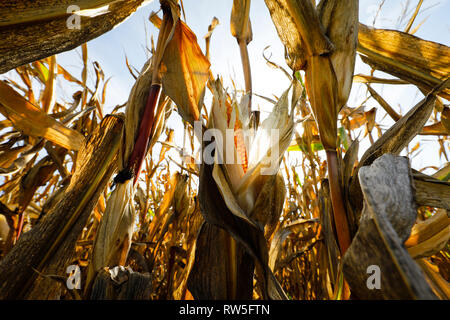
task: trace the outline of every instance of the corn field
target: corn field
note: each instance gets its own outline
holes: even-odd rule
[[[287,68],[265,55],[268,66],[285,75],[290,84],[281,94],[274,92],[256,93],[252,85],[252,57],[248,49],[259,28],[252,28],[250,0],[233,0],[228,22],[209,16],[210,26],[202,35],[195,35],[185,17],[183,0],[153,0],[161,9],[148,17],[150,26],[158,35],[146,49],[150,57],[142,67],[125,63],[134,81],[126,102],[107,109],[109,75],[105,73],[100,60],[90,64],[88,42],[112,30],[148,2],[141,0],[41,0],[37,1],[9,0],[0,4],[0,299],[39,300],[288,300],[446,300],[450,298],[450,177],[449,154],[450,114],[450,47],[414,36],[420,25],[416,19],[427,1],[414,1],[413,10],[405,15],[406,27],[400,30],[374,28],[359,22],[359,0],[263,0],[284,49]],[[229,88],[212,63],[210,47],[220,40],[213,35],[216,26],[228,24],[242,61],[236,67],[245,80]],[[384,92],[411,84],[424,97],[401,115],[377,87],[383,83]],[[436,144],[438,152],[425,156],[437,160],[440,164],[413,169],[411,162],[425,144]],[[71,50],[81,51],[81,76],[59,64],[58,54]],[[371,72],[355,74],[355,62],[358,56]],[[267,114],[260,111],[254,99],[262,99],[272,108]],[[359,105],[348,100],[357,83],[359,87]],[[176,116],[182,118],[174,129],[167,124]],[[367,108],[366,102],[371,99],[377,107]]]

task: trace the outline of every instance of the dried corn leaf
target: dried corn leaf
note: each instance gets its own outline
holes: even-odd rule
[[[372,97],[381,105],[394,121],[398,121],[401,117],[382,97],[369,85],[367,85],[367,87]]]
[[[422,130],[419,134],[422,135],[441,135],[446,136],[444,135],[449,135],[449,130],[445,127],[443,122],[441,121],[430,125],[424,126]]]
[[[272,20],[277,31],[278,35],[285,47],[285,58],[288,65],[292,70],[297,71],[305,68],[306,62],[306,58],[305,45],[300,33],[296,26],[295,21],[291,15],[284,1],[272,0],[265,0],[266,6],[268,7]]]
[[[395,85],[408,84],[408,82],[400,79],[390,79],[380,78],[372,76],[360,74],[354,75],[353,82],[360,83],[371,83],[388,84]]]
[[[282,251],[282,247],[283,243],[287,238],[290,235],[294,233],[297,239],[301,241],[306,241],[312,239],[316,234],[314,228],[320,220],[316,219],[299,219],[295,221],[288,224],[284,227],[278,230],[275,234],[270,244],[269,257],[269,267],[273,270],[277,270],[276,265]]]
[[[46,79],[44,83],[45,86],[42,98],[41,97],[42,106],[42,110],[46,113],[52,113],[56,100],[56,81],[57,69],[56,56],[54,55],[47,59],[49,63],[48,73]]]
[[[76,2],[82,4],[82,10],[77,13],[80,20],[80,28],[68,28],[68,19],[76,17],[71,12],[67,12],[68,7],[72,2],[67,3],[53,0],[43,0],[31,3],[22,0],[13,4],[5,2],[0,3],[1,20],[0,37],[0,74],[27,63],[42,59],[64,51],[70,50],[109,31],[128,17],[145,1],[141,0],[121,1],[103,0],[83,0]],[[88,9],[102,9],[108,10],[89,12]]]
[[[36,278],[36,274],[30,266],[45,274],[63,274],[72,261],[76,242],[82,232],[87,220],[96,204],[99,197],[116,168],[115,164],[123,122],[122,118],[109,116],[105,118],[95,132],[84,143],[78,154],[76,168],[69,185],[61,199],[41,221],[28,232],[24,233],[10,252],[1,260],[0,267],[0,296],[4,298],[23,298],[27,296],[31,298],[55,298],[59,291],[55,289],[55,283],[48,279]],[[29,288],[35,291],[30,293]]]
[[[450,238],[450,218],[447,214],[447,210],[439,210],[435,215],[424,221],[419,222],[414,225],[412,229],[411,234],[407,241],[405,242],[405,246],[412,257],[416,259],[432,256],[442,250],[448,242]]]
[[[449,284],[441,275],[435,265],[431,263],[426,259],[420,259],[416,261],[421,268],[434,292],[440,299],[445,300],[450,300],[450,288]]]
[[[193,121],[199,120],[199,113],[206,83],[209,77],[209,68],[210,64],[198,45],[196,36],[183,21],[177,20],[173,36],[167,46],[161,64],[163,92],[174,101],[178,108],[178,110],[183,119],[193,124]]]
[[[196,242],[195,249],[195,259],[189,276],[187,285],[189,290],[196,300],[228,300],[233,299],[244,300],[248,300],[252,299],[253,287],[253,279],[254,265],[253,258],[247,254],[244,248],[241,244],[237,243],[235,248],[231,249],[230,241],[234,241],[226,231],[208,223],[204,223],[200,229]],[[231,256],[228,252],[233,249],[236,261],[229,261]],[[232,276],[238,276],[238,282]]]
[[[437,299],[422,274],[420,269],[402,245],[409,236],[411,229],[416,219],[417,212],[413,194],[412,179],[409,164],[406,158],[386,154],[374,161],[370,167],[364,167],[360,169],[359,174],[365,201],[365,205],[358,231],[343,259],[343,271],[353,293],[361,299]],[[372,265],[378,266],[381,273],[379,280],[380,290],[371,290],[368,285],[367,272]]]
[[[362,60],[375,68],[393,75],[418,86],[429,92],[450,75],[450,48],[444,45],[430,41],[426,41],[414,36],[400,31],[380,29],[375,29],[359,23],[358,46],[358,51],[363,55]],[[446,88],[438,94],[444,98],[450,99],[450,89]]]
[[[84,140],[83,135],[76,131],[68,128],[61,124],[33,105],[5,83],[0,81],[0,112],[11,121],[16,129],[24,132],[24,134],[36,137],[42,137],[50,141],[67,149],[74,150],[78,150],[81,146]]]
[[[255,260],[257,268],[261,273],[261,278],[264,297],[272,299],[286,299],[286,295],[268,266],[268,254],[264,234],[262,230],[239,218],[228,209],[212,175],[213,165],[202,164],[200,170],[200,175],[199,198],[202,214],[207,223],[225,229],[233,238],[238,243],[243,246],[247,253]]]
[[[416,190],[416,194],[415,196],[417,204],[420,205],[428,206],[450,210],[450,182],[446,181],[442,181],[437,179],[418,172],[414,172],[414,183]]]
[[[407,112],[407,113],[390,128],[365,152],[360,161],[360,166],[367,165],[373,162],[373,160],[385,153],[399,154],[422,129],[424,125],[428,120],[433,110],[436,99],[436,96],[432,95],[428,95]]]

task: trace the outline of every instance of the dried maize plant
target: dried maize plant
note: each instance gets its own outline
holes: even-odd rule
[[[286,61],[293,70],[305,69],[305,82],[309,100],[316,122],[322,146],[327,152],[329,187],[333,215],[329,216],[328,184],[324,184],[321,211],[321,226],[328,253],[328,268],[336,270],[338,265],[338,257],[344,258],[341,265],[351,288],[353,297],[373,298],[361,278],[356,280],[354,276],[361,273],[370,263],[367,254],[378,257],[386,255],[381,250],[371,247],[382,241],[387,244],[387,251],[393,259],[383,259],[382,268],[404,279],[404,284],[398,282],[396,288],[392,287],[394,279],[389,286],[390,293],[376,298],[435,298],[434,293],[444,297],[444,282],[430,281],[434,294],[404,249],[399,249],[407,238],[416,218],[416,205],[431,205],[431,200],[420,191],[416,193],[410,208],[405,204],[402,208],[404,217],[393,218],[390,210],[398,206],[396,198],[410,199],[413,189],[423,183],[421,179],[427,179],[441,185],[441,194],[448,187],[428,176],[419,178],[413,170],[414,183],[406,170],[404,174],[404,183],[410,187],[403,191],[400,186],[396,186],[398,192],[376,189],[383,184],[380,166],[387,172],[403,166],[398,160],[382,156],[386,153],[399,154],[418,133],[433,132],[430,126],[424,126],[429,119],[434,105],[443,112],[444,108],[435,95],[445,96],[448,86],[446,66],[438,67],[441,62],[431,62],[431,56],[441,51],[439,56],[445,56],[444,61],[448,58],[447,47],[422,40],[398,31],[376,30],[361,25],[358,33],[358,1],[321,1],[317,7],[310,1],[265,1],[268,7],[281,39],[286,47]],[[397,123],[382,135],[379,126],[374,123],[374,110],[364,113],[360,120],[345,107],[352,81],[394,84],[414,83],[427,97],[401,118],[368,84],[369,93]],[[403,79],[386,80],[370,76],[359,76],[352,79],[356,49],[360,50],[364,62],[368,63],[373,67]],[[366,130],[372,145],[358,162],[358,141],[342,141],[346,129],[362,126],[361,119],[365,122]],[[348,297],[348,286],[340,278],[336,281],[336,271],[332,271],[329,276],[335,287],[342,287],[332,295],[338,298]],[[378,158],[380,158],[373,169],[365,171],[364,189],[360,170]],[[378,197],[389,194],[391,208],[386,209],[374,204],[386,201]],[[375,142],[370,132],[376,126],[379,131],[379,139]],[[340,154],[336,152],[339,141],[346,153],[342,161]],[[341,254],[336,253],[335,243],[330,235],[335,233]],[[340,110],[343,114],[341,129],[336,126]],[[378,231],[370,231],[370,223],[376,223]],[[381,175],[375,181],[371,170]],[[380,237],[376,240],[370,236],[371,232]],[[443,249],[438,239],[436,249]],[[447,206],[435,202],[434,207]],[[448,224],[443,222],[441,228],[447,228]],[[440,75],[434,69],[444,70]],[[434,134],[445,133],[435,129]],[[291,31],[287,37],[286,28]],[[357,34],[360,42],[357,48]],[[384,181],[387,186],[394,184]]]
[[[135,209],[133,203],[135,187],[147,152],[152,149],[163,129],[168,99],[159,100],[161,89],[177,104],[179,112],[186,121],[192,122],[199,119],[198,104],[207,78],[209,63],[202,54],[195,40],[195,36],[190,30],[179,18],[179,9],[177,1],[161,1],[161,6],[163,13],[157,45],[153,56],[143,69],[130,94],[125,115],[125,125],[122,137],[122,144],[119,162],[119,172],[114,180],[117,186],[109,199],[95,242],[87,289],[88,291],[96,272],[103,267],[121,265],[125,264],[131,242],[135,220]]]
[[[252,275],[255,267],[263,298],[284,299],[285,295],[268,266],[267,242],[280,215],[284,201],[285,188],[282,176],[278,174],[278,167],[284,153],[290,143],[293,131],[293,122],[288,100],[288,89],[282,96],[267,119],[260,126],[253,137],[250,133],[246,95],[239,104],[234,97],[232,100],[224,90],[219,79],[211,84],[214,97],[208,124],[209,131],[214,137],[214,142],[204,146],[203,157],[213,148],[214,163],[206,158],[200,169],[199,196],[201,211],[206,221],[197,238],[195,262],[188,283],[189,289],[195,298],[213,297],[217,299],[248,299],[252,297],[253,287]],[[215,271],[205,278],[205,268],[211,269],[213,265]],[[211,242],[216,244],[217,248],[204,248]],[[225,259],[221,252],[226,252]]]
[[[77,240],[84,237],[83,230],[88,221],[92,221],[97,202],[115,168],[113,161],[117,155],[120,132],[123,122],[120,116],[102,116],[108,81],[104,81],[104,75],[99,63],[92,63],[95,79],[95,87],[87,86],[88,56],[87,45],[82,45],[82,76],[80,80],[58,64],[56,56],[24,65],[14,70],[5,81],[1,82],[1,108],[6,128],[11,127],[11,132],[4,136],[2,192],[2,212],[7,218],[9,231],[2,249],[2,270],[16,270],[13,277],[7,272],[2,272],[2,297],[19,298],[57,298],[60,284],[54,280],[39,274],[64,274],[66,267],[78,258],[75,248]],[[80,88],[69,101],[59,96],[56,85],[57,80],[74,83]],[[36,95],[36,89],[41,89],[40,93]]]

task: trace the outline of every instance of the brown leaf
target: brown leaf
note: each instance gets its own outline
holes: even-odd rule
[[[209,68],[210,64],[207,58],[203,54],[197,43],[197,39],[195,35],[183,21],[179,20],[176,23],[174,34],[167,46],[163,56],[161,66],[163,91],[174,101],[178,108],[180,114],[184,120],[192,123],[199,119],[199,112],[206,83],[209,77]]]
[[[0,81],[0,112],[12,122],[16,129],[23,131],[25,135],[30,135],[36,137],[42,137],[50,141],[67,149],[74,150],[78,150],[81,146],[84,140],[83,135],[76,131],[68,128],[61,124],[33,105],[6,84]]]
[[[337,146],[337,119],[339,110],[337,102],[337,91],[338,86],[335,73],[330,58],[326,56],[312,56],[308,58],[308,63],[306,71],[305,81],[306,89],[314,116],[318,126],[321,141],[325,150],[335,150]]]
[[[362,55],[363,61],[370,64],[374,68],[391,74],[418,86],[428,91],[440,84],[450,73],[450,48],[441,44],[424,40],[409,34],[400,31],[380,29],[375,29],[359,23],[358,46],[358,50]],[[446,88],[437,94],[443,97],[450,100],[450,89]]]
[[[0,32],[0,74],[24,64],[45,58],[61,52],[76,48],[78,46],[107,32],[131,15],[142,4],[144,0],[117,1],[109,0],[85,0],[75,2],[83,9],[98,9],[107,5],[108,10],[104,11],[97,15],[92,17],[88,11],[80,11],[80,29],[68,28],[68,19],[76,16],[67,12],[68,5],[64,2],[53,0],[44,0],[32,3],[22,0],[12,9],[10,3],[0,2],[0,8],[2,18]]]
[[[198,300],[227,300],[231,299],[248,300],[252,299],[253,291],[253,282],[254,262],[252,257],[247,254],[243,246],[239,243],[235,244],[235,248],[231,249],[231,242],[235,240],[224,230],[206,222],[200,228],[195,247],[195,259],[189,276],[187,285],[194,298]],[[229,259],[235,255],[234,261]],[[230,251],[234,250],[233,255],[230,255]],[[237,281],[232,278],[237,277]]]
[[[281,287],[268,266],[268,255],[266,242],[263,231],[235,215],[228,209],[212,175],[213,165],[201,164],[200,175],[199,197],[202,214],[206,222],[226,230],[233,238],[238,243],[243,246],[247,253],[252,256],[255,261],[257,269],[262,274],[259,278],[262,282],[263,293],[265,298],[276,299],[285,299],[286,297]]]
[[[243,40],[248,44],[252,40],[252,36],[251,23],[249,17],[250,8],[251,0],[233,0],[233,4],[230,22],[231,33],[238,41]]]
[[[337,101],[339,110],[347,103],[348,97],[352,86],[356,52],[358,37],[358,22],[359,0],[348,0],[344,1],[336,0],[322,0],[317,7],[321,22],[325,30],[325,34],[335,46],[334,50],[330,53],[330,57],[336,76],[338,88]]]
[[[409,236],[417,214],[413,193],[412,180],[408,159],[387,154],[374,161],[372,165],[360,168],[359,175],[364,196],[365,204],[358,231],[343,259],[343,271],[353,293],[360,299],[437,299],[422,274],[420,269],[402,245]],[[381,290],[370,290],[369,283],[378,277]],[[368,268],[378,266],[378,275]],[[367,276],[368,271],[374,275],[372,279]]]
[[[413,227],[410,236],[405,243],[405,246],[411,256],[415,259],[432,256],[442,250],[448,242],[450,238],[450,218],[447,214],[447,210],[441,209],[433,216],[424,221],[416,223]]]

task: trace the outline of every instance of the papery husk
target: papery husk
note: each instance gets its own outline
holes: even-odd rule
[[[337,144],[337,120],[339,109],[339,105],[337,100],[338,94],[338,85],[332,62],[328,56],[312,56],[308,58],[308,64],[306,69],[305,80],[306,89],[313,113],[318,126],[321,141],[325,150],[336,150]]]
[[[252,39],[252,34],[251,23],[249,17],[250,8],[251,0],[233,0],[233,4],[231,16],[230,21],[230,27],[232,36],[236,38],[238,41],[243,40],[247,45]]]
[[[131,239],[133,232],[135,211],[133,202],[134,192],[133,180],[129,179],[124,183],[119,183],[108,199],[106,209],[94,242],[94,251],[89,266],[88,285],[99,270],[106,266],[111,267],[125,264],[127,255],[131,244]]]
[[[152,82],[152,75],[153,71],[152,64],[152,59],[149,59],[143,67],[140,74],[131,90],[125,113],[125,125],[122,137],[122,141],[119,164],[120,164],[120,169],[126,168],[128,164],[128,160],[133,150],[137,136],[139,133],[140,120],[144,111]]]
[[[356,51],[358,40],[358,24],[359,0],[348,0],[344,1],[336,0],[322,0],[318,6],[318,10],[321,22],[325,30],[325,34],[334,45],[334,50],[329,54],[336,76],[338,89],[337,96],[337,101],[339,111],[346,103],[352,87]]]
[[[184,120],[190,122],[193,126],[193,122],[199,120],[200,114],[199,112],[203,98],[206,82],[209,77],[209,69],[210,65],[209,61],[203,54],[199,46],[195,35],[183,21],[178,20],[175,25],[174,33],[165,50],[161,65],[163,92],[171,98],[178,107],[178,111]]]
[[[261,283],[261,289],[265,298],[276,299],[286,299],[285,295],[268,266],[268,252],[264,229],[267,225],[266,236],[269,238],[280,215],[284,203],[285,189],[281,176],[277,175],[280,161],[292,138],[293,126],[292,118],[289,114],[288,101],[287,97],[289,89],[283,94],[270,116],[262,124],[252,144],[255,154],[253,158],[249,159],[249,170],[245,173],[241,163],[227,163],[227,153],[232,152],[233,160],[243,155],[237,151],[238,147],[235,143],[234,137],[229,137],[225,133],[227,129],[234,129],[240,118],[239,108],[232,108],[228,113],[227,104],[227,97],[219,80],[212,84],[214,97],[209,126],[220,131],[225,141],[219,142],[214,154],[215,164],[202,164],[200,172],[200,185],[199,194],[202,213],[207,223],[225,229],[232,238],[231,243],[235,242],[235,249],[228,253],[230,260],[221,267],[236,266],[238,248],[242,247],[255,259],[256,272]],[[275,171],[265,175],[263,170],[269,157],[274,157]],[[267,136],[270,129],[280,130],[278,140],[267,143]],[[208,257],[201,258],[196,256],[197,265],[203,265]],[[205,292],[198,291],[200,284],[195,284],[196,296],[200,296]],[[233,148],[223,148],[231,138]],[[237,272],[235,281],[239,282],[241,274]],[[251,150],[248,154],[249,148],[245,148],[245,153],[251,157]],[[226,240],[217,240],[223,245]],[[210,287],[205,283],[203,290]],[[278,147],[278,155],[274,152]],[[220,285],[221,291],[225,285]],[[220,164],[222,158],[225,163]]]
[[[292,115],[289,115],[288,98],[289,88],[282,95],[269,116],[260,126],[253,141],[249,149],[249,156],[248,163],[249,169],[240,180],[235,193],[242,208],[251,216],[260,193],[267,181],[277,175],[280,162],[293,137],[293,122]],[[284,192],[284,185],[277,182],[272,186],[280,190],[275,192],[274,196],[280,192]],[[271,141],[272,133],[270,130],[278,130],[278,141]],[[276,170],[272,173],[267,164],[275,164]],[[254,214],[259,215],[255,210]],[[264,192],[273,192],[267,190]]]

